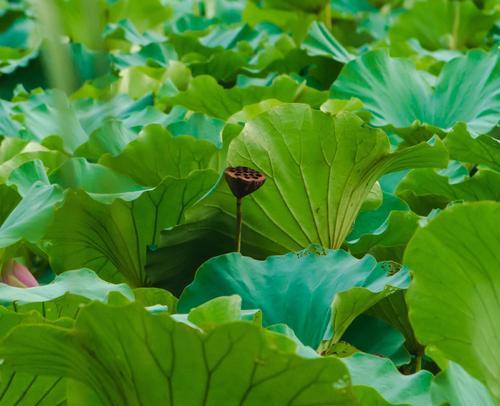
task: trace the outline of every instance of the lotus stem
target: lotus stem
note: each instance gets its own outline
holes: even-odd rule
[[[235,248],[236,252],[241,252],[242,211],[241,207],[243,198],[259,189],[264,183],[266,179],[265,175],[256,170],[246,167],[239,166],[237,167],[228,167],[224,172],[226,181],[232,193],[236,199],[236,221],[235,244]]]
[[[331,4],[329,0],[325,7],[323,11],[323,17],[325,25],[330,31],[332,28],[332,23],[331,8]]]
[[[450,47],[453,51],[454,50],[458,49],[458,39],[460,23],[460,1],[455,0],[452,2],[453,12],[452,35],[450,43]]]
[[[416,356],[415,361],[415,373],[420,371],[422,368],[422,361],[423,355],[422,353],[418,353]]]
[[[241,241],[242,219],[242,198],[237,198],[236,201],[236,221],[235,242],[235,251],[239,253],[240,251],[241,253]]]

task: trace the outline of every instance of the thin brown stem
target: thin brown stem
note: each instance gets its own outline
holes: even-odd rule
[[[236,225],[235,240],[236,252],[241,252],[241,239],[242,219],[242,209],[241,205],[242,201],[242,198],[237,198],[236,201]]]

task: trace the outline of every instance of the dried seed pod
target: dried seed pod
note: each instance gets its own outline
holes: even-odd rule
[[[241,199],[247,195],[252,193],[261,187],[264,183],[266,179],[265,175],[256,170],[245,167],[239,166],[237,167],[227,167],[224,173],[226,180],[233,194],[237,199]]]

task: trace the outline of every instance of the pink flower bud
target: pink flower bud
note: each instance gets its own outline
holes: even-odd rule
[[[1,272],[0,278],[0,282],[7,284],[14,287],[27,288],[34,287],[39,285],[37,281],[27,267],[13,260],[9,260],[4,266]]]

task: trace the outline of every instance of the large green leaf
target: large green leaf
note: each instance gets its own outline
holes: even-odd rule
[[[404,271],[392,276],[387,276],[385,266],[376,262],[373,258],[368,256],[359,260],[340,250],[330,250],[321,255],[306,251],[270,257],[263,262],[236,254],[228,254],[209,260],[201,266],[196,275],[194,282],[185,289],[178,303],[178,311],[185,312],[215,297],[237,294],[243,298],[243,309],[262,309],[265,326],[280,323],[287,324],[304,344],[317,348],[321,340],[331,338],[332,302],[335,296],[341,292],[348,295],[351,289],[356,287],[372,294],[372,305],[388,285],[403,286],[407,284],[409,278]],[[333,306],[333,313],[340,308],[343,313],[347,313],[347,306]],[[342,334],[350,322],[344,322]],[[349,310],[354,310],[351,301]]]
[[[423,355],[424,349],[420,343],[418,343],[408,317],[408,308],[405,300],[406,290],[400,290],[382,299],[370,308],[365,314],[381,319],[402,333],[406,337],[405,346],[412,355]]]
[[[445,140],[446,145],[450,152],[450,158],[462,161],[477,164],[484,164],[500,172],[500,141],[487,135],[481,135],[474,138],[470,135],[465,126],[458,124],[448,135]]]
[[[381,404],[396,405],[427,406],[432,404],[430,389],[432,378],[432,374],[427,371],[422,371],[410,376],[402,375],[390,360],[376,356],[360,353],[355,353],[351,357],[341,359],[347,366],[352,377],[354,391],[359,394],[360,398],[367,401],[367,404],[380,404],[374,401],[379,395],[386,402],[377,401]]]
[[[267,176],[267,180],[263,187],[243,201],[244,221],[244,237],[261,246],[281,246],[281,252],[305,248],[313,242],[327,248],[339,248],[346,238],[363,203],[378,178],[386,173],[412,167],[441,167],[447,164],[447,154],[442,143],[437,139],[433,146],[425,143],[391,153],[389,140],[383,131],[370,128],[356,115],[346,112],[334,117],[300,104],[289,104],[276,107],[262,114],[247,124],[242,134],[231,143],[228,155],[229,164],[233,166],[247,166],[258,170]],[[234,199],[226,185],[221,185],[217,193],[204,204],[208,207],[219,207],[225,216],[234,216]]]
[[[314,106],[319,106],[328,98],[324,93],[308,87],[303,83],[299,83],[288,77],[284,76],[277,77],[270,86],[251,86],[243,88],[237,87],[226,89],[219,85],[213,77],[204,75],[196,77],[191,81],[187,90],[167,99],[172,106],[179,104],[186,107],[191,110],[204,113],[214,117],[225,119],[242,110],[245,106],[257,103],[264,100],[271,99],[275,99],[286,102],[308,103]]]
[[[147,249],[155,250],[160,230],[180,223],[186,209],[194,204],[209,191],[218,178],[218,174],[211,170],[193,171],[188,177],[181,179],[166,177],[159,186],[143,193],[136,200],[126,201],[120,198],[109,204],[97,202],[82,191],[68,191],[65,202],[55,215],[54,220],[47,230],[44,247],[51,260],[51,264],[57,272],[83,267],[88,267],[97,271],[104,279],[113,280],[121,275],[133,286],[142,286],[148,282],[144,269]]]
[[[408,205],[403,201],[397,197],[388,193],[383,193],[383,204],[375,210],[364,211],[362,210],[356,219],[352,229],[346,240],[351,254],[358,256],[369,252],[375,255],[377,248],[390,249],[395,255],[391,260],[400,260],[399,253],[410,239],[417,227],[419,218],[416,214],[409,210]]]
[[[161,126],[155,124],[146,126],[137,139],[131,142],[122,150],[121,154],[114,156],[107,154],[101,158],[100,163],[127,175],[144,185],[156,186],[167,176],[178,178],[184,178],[194,171],[212,167],[218,170],[223,168],[218,159],[219,150],[212,142],[200,140],[190,136],[172,136],[170,132]]]
[[[413,270],[414,278],[408,293],[409,316],[418,338],[424,344],[434,347],[451,360],[458,363],[468,372],[486,385],[498,402],[500,398],[500,359],[494,348],[500,347],[500,320],[497,316],[500,309],[497,293],[500,289],[500,258],[497,253],[500,242],[500,204],[492,202],[456,204],[441,213],[424,228],[418,231],[410,242],[405,255],[405,263]]]
[[[87,142],[91,134],[99,128],[104,120],[111,118],[125,119],[141,113],[148,105],[152,104],[152,96],[148,95],[141,99],[136,101],[124,94],[120,94],[110,100],[104,101],[91,98],[84,98],[70,101],[64,93],[54,90],[43,92],[39,91],[24,95],[9,106],[9,121],[12,123],[5,134],[9,136],[52,144],[59,148],[72,153]]]
[[[141,32],[158,26],[171,15],[171,9],[162,4],[160,0],[146,0],[142,3],[138,3],[133,0],[121,0],[110,2],[103,2],[96,0],[85,2],[77,0],[61,1],[59,0],[55,3],[58,7],[52,11],[61,20],[65,34],[71,38],[76,42],[80,42],[93,49],[100,49],[103,45],[100,35],[107,23],[117,22],[127,19]]]
[[[336,344],[331,348],[335,354],[335,349],[346,343],[356,349],[366,353],[388,358],[397,366],[402,366],[408,364],[410,360],[410,355],[405,346],[405,338],[401,332],[384,321],[380,319],[363,314],[356,318],[345,332],[340,342]]]
[[[417,169],[410,172],[399,185],[397,191],[398,196],[405,200],[410,206],[414,212],[427,215],[432,209],[439,208],[443,208],[452,201],[474,201],[487,200],[500,201],[500,173],[489,170],[481,170],[472,177],[468,177],[461,182],[456,183],[452,183],[450,178],[428,169]]]
[[[366,109],[373,113],[372,123],[377,126],[391,125],[398,128],[409,127],[415,120],[447,130],[452,128],[457,122],[465,122],[470,130],[476,133],[487,133],[497,124],[500,107],[500,79],[498,59],[500,54],[496,51],[486,52],[479,50],[470,51],[465,56],[453,59],[444,66],[433,89],[428,82],[425,75],[416,69],[409,59],[399,58],[391,58],[385,50],[377,50],[363,55],[345,66],[331,88],[331,97],[345,99],[356,97],[362,101]]]
[[[279,405],[291,404],[302,405],[326,404],[337,405],[356,405],[345,366],[335,358],[304,359],[289,351],[283,352],[277,351],[277,345],[284,337],[265,332],[259,327],[247,322],[235,322],[222,325],[205,334],[182,323],[176,322],[166,314],[151,315],[136,304],[118,307],[95,303],[82,309],[73,330],[42,325],[20,326],[14,329],[0,345],[0,355],[5,365],[16,370],[55,376],[68,376],[82,383],[78,393],[78,402],[95,405],[152,405],[161,404],[204,405],[257,405],[265,403]],[[70,397],[74,388],[68,387]]]
[[[390,28],[389,33],[392,45],[398,47],[398,43],[413,39],[417,39],[422,46],[428,50],[453,49],[465,49],[481,46],[484,42],[484,38],[495,22],[496,16],[492,13],[484,13],[475,6],[471,0],[460,1],[438,0],[428,0],[418,2],[410,9],[398,16]]]
[[[138,184],[128,177],[114,171],[102,165],[89,163],[84,158],[73,158],[68,160],[56,171],[49,176],[49,181],[60,186],[64,189],[78,189],[83,190],[93,199],[103,203],[110,203],[119,198],[126,201],[131,201],[136,199],[146,192],[151,191],[151,189]]]
[[[0,365],[0,403],[4,406],[17,406],[21,405],[32,406],[52,406],[65,404],[66,396],[66,380],[61,377],[54,377],[34,375],[31,371],[23,372],[16,372],[9,369],[3,365]],[[0,307],[0,340],[4,338],[11,329],[22,324],[39,324],[44,322],[40,314],[34,312],[22,314],[7,311]]]
[[[302,47],[307,50],[310,55],[317,55],[330,57],[342,63],[346,63],[355,58],[332,36],[332,35],[324,24],[314,21],[309,28],[307,36],[302,43]]]
[[[63,191],[56,185],[49,185],[37,180],[30,188],[19,203],[9,215],[0,227],[0,247],[7,247],[23,240],[33,243],[37,243],[44,234],[47,227],[53,218],[55,205],[63,200]]]
[[[449,362],[446,370],[437,375],[434,379],[432,385],[432,397],[435,405],[440,405],[446,402],[454,406],[482,405],[487,406],[493,406],[495,404],[488,391],[480,382],[473,378],[457,364],[453,362]]]
[[[15,169],[29,161],[36,160],[42,161],[47,168],[51,170],[56,168],[65,160],[65,156],[58,151],[52,151],[35,142],[29,142],[16,138],[5,138],[0,145],[0,181],[5,181]]]

